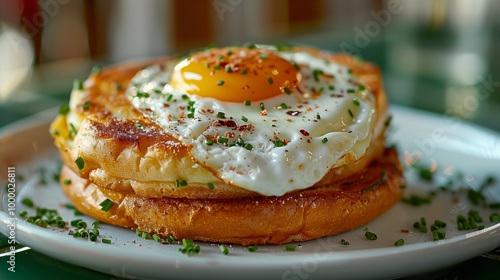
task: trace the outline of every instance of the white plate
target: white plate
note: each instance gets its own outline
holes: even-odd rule
[[[500,246],[500,224],[493,224],[487,220],[493,210],[471,205],[463,196],[439,192],[431,204],[418,207],[400,203],[371,223],[361,228],[335,236],[297,244],[296,252],[286,251],[284,246],[260,246],[257,252],[250,253],[242,246],[229,247],[229,255],[223,255],[215,244],[201,244],[201,254],[189,258],[178,251],[179,245],[163,245],[152,240],[142,240],[133,231],[102,224],[98,243],[76,238],[69,235],[67,230],[41,228],[27,223],[16,215],[27,208],[19,202],[25,197],[31,197],[37,206],[57,209],[62,217],[67,221],[75,219],[72,212],[61,206],[67,201],[52,176],[60,160],[48,132],[48,124],[57,111],[51,111],[7,127],[0,135],[1,180],[5,183],[7,166],[16,166],[16,175],[23,175],[24,181],[16,180],[17,193],[14,218],[9,215],[6,188],[1,187],[0,229],[3,234],[10,235],[9,224],[15,223],[15,236],[20,243],[60,260],[123,278],[171,278],[175,279],[201,277],[218,279],[227,277],[242,278],[304,279],[310,278],[364,279],[402,277],[425,272],[455,264],[491,250]],[[393,107],[393,139],[400,148],[401,154],[422,154],[426,161],[435,161],[440,170],[453,171],[461,170],[471,185],[476,185],[490,174],[499,176],[500,164],[500,135],[472,125],[401,107]],[[446,222],[446,239],[433,241],[430,233],[420,233],[411,226],[423,216],[430,224],[437,218]],[[483,230],[457,231],[456,214],[466,215],[470,208],[479,210],[486,226]],[[434,187],[424,183],[409,170],[406,196],[412,193],[426,194]],[[500,201],[500,184],[498,180],[494,185],[489,187],[484,194],[491,201]],[[48,185],[40,185],[39,167],[46,168]],[[364,238],[365,227],[377,234],[379,239],[373,241]],[[396,247],[393,242],[401,238],[405,240],[405,246]],[[99,241],[103,238],[111,239],[113,244],[104,244]],[[347,240],[351,245],[339,244],[341,239]],[[83,217],[90,224],[93,219]]]

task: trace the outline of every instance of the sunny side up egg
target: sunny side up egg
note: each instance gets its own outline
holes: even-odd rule
[[[139,72],[132,80],[127,90],[134,106],[191,149],[190,153],[195,161],[212,172],[225,183],[243,188],[267,196],[280,196],[288,192],[307,188],[320,181],[331,168],[342,163],[342,157],[348,153],[359,159],[364,154],[370,142],[375,111],[373,95],[352,74],[350,69],[343,65],[331,62],[307,52],[279,51],[270,46],[252,46],[208,49],[194,54],[182,60],[174,67],[151,66]],[[189,182],[189,178],[179,178]]]

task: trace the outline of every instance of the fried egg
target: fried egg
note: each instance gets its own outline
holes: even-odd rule
[[[281,52],[270,46],[252,46],[243,47],[228,47],[203,50],[183,59],[174,66],[152,66],[142,70],[132,79],[127,92],[134,106],[163,128],[168,133],[190,148],[190,154],[197,163],[212,172],[225,183],[259,193],[266,196],[280,196],[289,192],[310,187],[322,179],[330,169],[348,163],[344,158],[349,153],[354,160],[363,156],[370,142],[375,115],[373,94],[357,80],[349,68],[309,53],[291,50]],[[183,178],[189,183],[189,178]]]

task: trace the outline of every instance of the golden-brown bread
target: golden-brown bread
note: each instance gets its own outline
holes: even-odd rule
[[[190,238],[205,241],[247,244],[279,243],[312,239],[349,230],[367,223],[385,211],[400,199],[402,191],[399,187],[403,179],[396,152],[384,148],[387,113],[387,102],[378,68],[370,63],[359,61],[348,55],[324,53],[308,48],[299,48],[323,58],[348,66],[354,74],[374,95],[376,112],[368,149],[360,159],[348,153],[316,184],[304,190],[291,192],[281,197],[266,197],[254,192],[224,183],[210,170],[200,165],[190,156],[189,147],[164,132],[162,128],[134,107],[125,93],[127,85],[136,73],[147,66],[155,64],[172,67],[176,60],[170,59],[126,63],[104,69],[88,78],[83,89],[73,91],[70,103],[70,113],[58,116],[51,126],[51,131],[64,163],[61,180],[71,179],[71,186],[61,185],[66,194],[80,211],[99,220],[119,226],[134,228],[164,236],[172,234],[177,238]],[[101,211],[99,204],[107,197],[117,204],[108,212]],[[178,187],[175,182],[180,178],[189,178],[187,187]],[[75,162],[80,157],[84,162],[83,168],[79,168]],[[206,182],[213,182],[216,188],[208,188]]]
[[[382,214],[399,200],[404,190],[400,187],[403,183],[402,169],[395,149],[387,149],[382,157],[370,164],[362,173],[335,183],[327,187],[311,189],[290,193],[280,197],[255,197],[219,199],[201,198],[194,199],[182,198],[147,198],[134,194],[123,194],[99,187],[88,180],[81,178],[67,166],[63,167],[61,174],[61,182],[69,179],[72,183],[61,188],[79,211],[109,224],[136,229],[166,237],[172,234],[176,239],[189,238],[202,241],[240,244],[244,245],[257,244],[279,244],[294,241],[303,241],[344,232],[366,224]],[[107,212],[101,211],[99,203],[108,197],[116,204]]]

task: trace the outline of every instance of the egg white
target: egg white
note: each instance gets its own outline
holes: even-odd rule
[[[172,71],[172,67],[153,66],[141,71],[132,79],[127,92],[134,106],[141,110],[149,117],[163,127],[165,131],[191,147],[191,155],[199,163],[215,173],[224,182],[268,196],[280,196],[290,191],[308,188],[323,178],[330,169],[339,164],[343,156],[350,152],[355,158],[360,158],[365,152],[372,136],[372,128],[375,115],[373,96],[369,91],[361,86],[346,66],[324,60],[308,53],[294,52],[276,52],[283,58],[303,66],[301,70],[303,78],[299,86],[303,93],[297,91],[246,105],[191,95],[173,88],[168,84]],[[335,77],[332,81],[314,78],[313,70],[320,70]],[[218,137],[227,138],[227,143],[217,143]],[[250,130],[240,130],[249,124],[254,127]],[[265,113],[260,106],[260,102],[264,103]],[[315,90],[321,94],[307,94]],[[276,140],[282,141],[283,145],[277,144]],[[194,107],[194,111],[189,111],[190,106]]]

